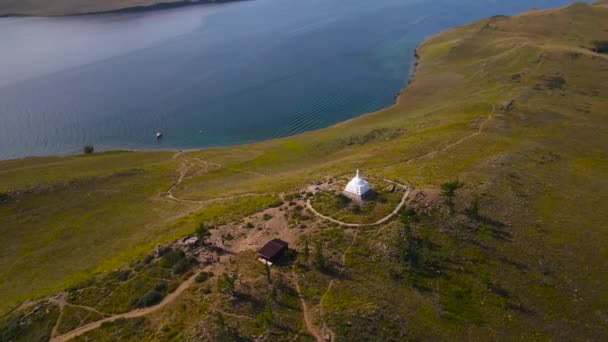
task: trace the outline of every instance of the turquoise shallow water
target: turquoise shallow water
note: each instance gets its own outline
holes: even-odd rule
[[[444,29],[495,14],[514,14],[533,7],[544,8],[567,4],[565,0],[372,0],[253,0],[217,5],[200,5],[157,11],[54,18],[0,18],[0,159],[37,155],[77,153],[88,143],[99,149],[126,148],[186,148],[233,144],[285,136],[325,126],[390,105],[407,80],[415,46],[426,36]],[[160,143],[154,138],[157,131],[165,133]]]

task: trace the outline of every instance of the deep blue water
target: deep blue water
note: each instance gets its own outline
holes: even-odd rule
[[[200,5],[159,11],[53,18],[0,18],[0,159],[37,155],[76,153],[89,143],[98,149],[125,148],[188,148],[240,143],[284,136],[325,126],[390,105],[407,81],[415,47],[425,36],[490,15],[513,14],[535,7],[544,8],[567,4],[567,0],[252,0],[216,5]],[[165,133],[162,142],[156,142],[156,131]]]

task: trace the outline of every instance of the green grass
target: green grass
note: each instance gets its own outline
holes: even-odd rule
[[[87,309],[79,307],[67,305],[64,308],[57,331],[61,334],[66,333],[76,328],[98,320],[102,319],[104,316],[94,311]]]
[[[394,106],[323,129],[286,138],[245,145],[188,152],[175,158],[169,152],[122,152],[85,156],[32,158],[0,162],[0,190],[8,200],[0,203],[0,298],[0,313],[28,298],[44,296],[91,277],[93,273],[117,269],[146,254],[154,245],[191,232],[202,221],[215,225],[241,219],[276,202],[280,193],[293,193],[314,180],[350,175],[358,166],[366,173],[407,183],[432,194],[444,182],[459,178],[466,186],[457,192],[455,216],[448,216],[444,206],[426,208],[422,200],[411,234],[422,242],[420,252],[425,260],[415,270],[397,259],[394,244],[399,222],[360,231],[350,249],[355,231],[307,221],[310,240],[323,239],[334,273],[319,273],[310,264],[295,268],[308,302],[317,309],[323,295],[324,321],[343,339],[379,336],[383,339],[459,339],[605,339],[608,273],[608,235],[604,228],[608,219],[607,146],[608,93],[602,80],[608,79],[608,58],[590,51],[590,41],[608,39],[603,26],[608,17],[608,8],[604,5],[578,4],[561,9],[529,12],[521,16],[487,19],[431,37],[418,48],[421,58],[414,80]],[[180,301],[146,318],[137,332],[130,320],[90,333],[92,337],[151,339],[155,332],[170,340],[179,331],[197,332],[213,325],[210,312],[219,305],[228,309],[230,301],[217,295],[188,291]],[[205,202],[175,202],[159,196],[176,182],[185,165],[189,167],[182,182],[172,190],[175,197]],[[231,326],[242,327],[241,334],[260,334],[259,323],[230,318]],[[263,278],[253,264],[240,260],[239,269],[254,286],[262,286],[251,279]],[[482,219],[472,220],[462,213],[474,199],[479,199]],[[289,323],[301,328],[296,307],[281,312]],[[239,306],[235,311],[258,316],[263,307],[250,304]],[[263,300],[267,291],[251,292],[253,302]],[[510,99],[516,99],[509,111],[498,107]],[[278,336],[294,336],[294,331],[276,330]],[[345,267],[340,260],[347,248]],[[332,278],[332,290],[325,293]],[[555,78],[563,78],[555,88]],[[157,331],[166,323],[166,331]]]

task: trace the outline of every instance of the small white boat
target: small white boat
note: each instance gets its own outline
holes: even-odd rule
[[[161,139],[163,136],[164,135],[160,132],[157,132],[156,135],[156,139]]]

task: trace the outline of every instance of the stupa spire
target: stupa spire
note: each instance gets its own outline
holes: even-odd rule
[[[356,171],[356,176],[349,182],[344,190],[344,194],[356,200],[361,201],[364,195],[368,193],[371,189],[371,187],[367,181],[360,177],[360,171],[358,168]]]

